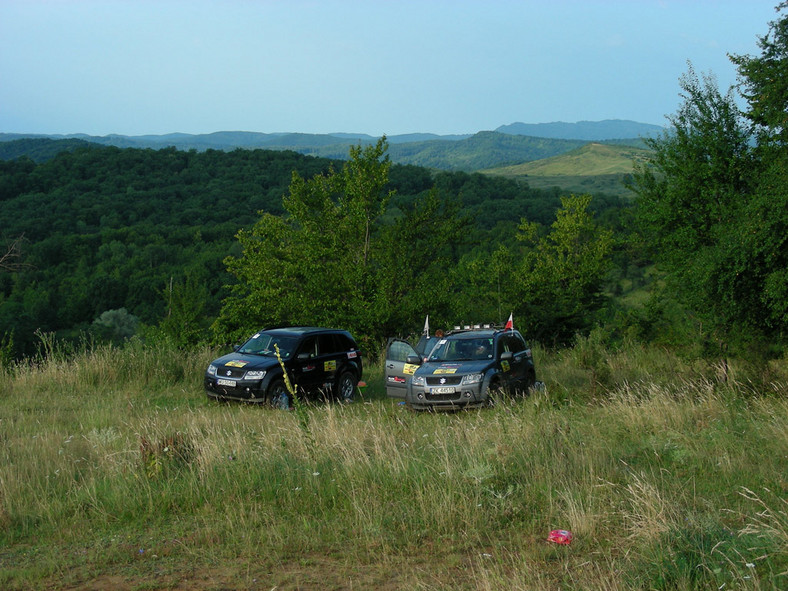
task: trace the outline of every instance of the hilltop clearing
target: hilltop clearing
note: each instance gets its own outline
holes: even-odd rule
[[[560,155],[515,165],[487,169],[480,172],[526,181],[534,188],[558,187],[563,190],[576,193],[589,193],[603,192],[622,196],[631,194],[624,184],[624,179],[633,172],[633,163],[647,159],[649,154],[648,150],[630,146],[602,144],[593,142]]]

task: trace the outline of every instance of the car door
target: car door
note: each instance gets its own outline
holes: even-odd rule
[[[318,360],[322,374],[322,385],[327,389],[332,388],[334,383],[338,377],[339,372],[343,369],[343,364],[347,356],[341,351],[339,342],[335,335],[331,333],[319,334],[318,341],[318,351],[319,355]]]
[[[305,337],[297,350],[296,358],[293,361],[293,378],[295,385],[301,390],[309,392],[313,392],[323,386],[324,375],[323,364],[319,361],[318,337],[315,335]]]
[[[526,377],[528,368],[528,355],[526,343],[519,333],[515,332],[511,332],[503,336],[503,340],[504,350],[510,352],[512,356],[507,362],[500,362],[508,385],[513,388],[520,387],[522,382]]]
[[[407,382],[419,366],[407,362],[409,356],[419,357],[416,349],[407,342],[399,339],[389,339],[386,352],[385,373],[386,392],[389,397],[394,398],[405,398],[407,390]]]

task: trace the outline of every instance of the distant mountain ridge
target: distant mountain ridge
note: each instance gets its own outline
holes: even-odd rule
[[[557,139],[571,139],[591,141],[600,141],[631,138],[652,137],[664,131],[664,127],[627,120],[604,120],[602,121],[581,121],[574,123],[557,122],[532,124],[514,123],[498,127],[495,131],[513,135],[524,135],[538,137],[547,137]]]
[[[391,160],[396,163],[418,165],[436,169],[470,171],[548,158],[576,149],[588,141],[606,141],[625,142],[636,146],[642,144],[641,136],[654,134],[660,127],[631,121],[611,120],[598,122],[535,124],[514,123],[491,131],[482,131],[475,134],[443,135],[420,133],[387,136]],[[237,131],[220,131],[207,134],[174,133],[159,135],[128,136],[116,134],[93,136],[82,134],[58,135],[0,133],[0,159],[9,159],[1,143],[25,139],[76,140],[124,148],[149,148],[156,149],[171,147],[182,150],[216,150],[251,149],[292,150],[305,154],[336,159],[346,159],[351,145],[375,143],[377,137],[359,133],[308,134],[304,133],[268,133]]]

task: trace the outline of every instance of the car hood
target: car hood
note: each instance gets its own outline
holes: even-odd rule
[[[494,365],[494,360],[479,360],[477,361],[430,361],[423,364],[417,369],[414,375],[426,376],[436,374],[453,374],[462,375],[476,373],[482,373]]]
[[[228,366],[246,370],[266,370],[279,365],[278,360],[274,357],[238,353],[234,352],[213,360],[210,364],[220,367]]]

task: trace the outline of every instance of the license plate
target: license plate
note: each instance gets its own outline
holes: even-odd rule
[[[451,394],[455,393],[455,388],[451,387],[436,387],[432,389],[431,393],[436,394]]]
[[[236,387],[236,381],[232,380],[222,379],[217,379],[217,385],[219,386]]]

